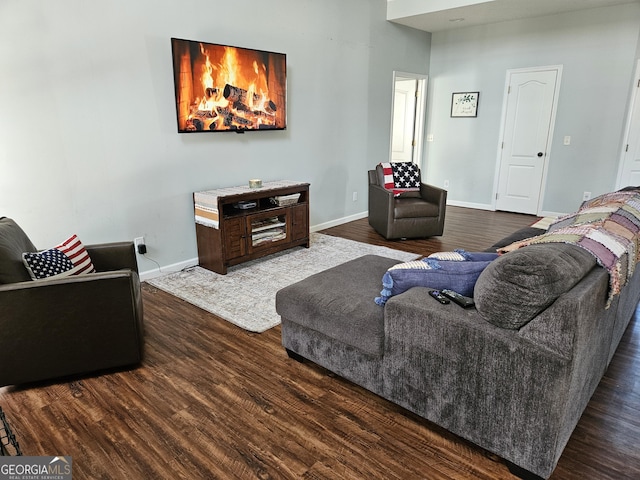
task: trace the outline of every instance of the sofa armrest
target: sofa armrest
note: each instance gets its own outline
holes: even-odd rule
[[[128,269],[138,273],[137,259],[133,242],[115,242],[111,243],[104,243],[85,246],[86,249],[95,267],[98,272],[105,272],[124,269]]]
[[[0,359],[0,386],[25,383],[135,364],[141,361],[143,353],[143,313],[138,274],[128,269],[105,273],[97,273],[52,280],[42,280],[0,285]]]

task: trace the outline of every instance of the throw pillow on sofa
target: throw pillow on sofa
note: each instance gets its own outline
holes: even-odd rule
[[[383,306],[390,297],[404,292],[413,287],[419,286],[437,289],[451,289],[465,296],[472,296],[475,284],[482,271],[494,260],[481,261],[437,260],[433,258],[427,258],[422,260],[408,262],[395,265],[388,269],[383,276],[382,280],[383,288],[379,297],[374,298],[377,304]]]
[[[54,278],[91,273],[96,271],[92,262],[84,246],[76,234],[72,236],[60,244],[50,249],[39,252],[27,252],[23,253],[23,261],[30,275],[33,280],[48,278],[50,279]]]
[[[573,245],[561,243],[546,243],[526,246],[504,254],[483,271],[476,284],[474,294],[476,309],[485,320],[499,327],[510,329],[519,329],[554,302],[559,296],[573,288],[596,264],[595,257],[582,248]]]

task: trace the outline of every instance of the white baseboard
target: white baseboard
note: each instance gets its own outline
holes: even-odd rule
[[[490,204],[484,204],[465,202],[457,201],[453,200],[453,201],[448,200],[447,205],[469,208],[484,210],[495,211],[495,208]],[[553,212],[549,211],[543,211],[537,216],[542,217],[558,217],[566,215],[566,213]]]
[[[483,210],[488,210],[493,211],[494,209],[491,204],[484,204],[468,202],[464,202],[452,200],[447,200],[447,206],[454,206],[468,208]]]
[[[139,276],[141,281],[145,281],[165,274],[177,272],[189,267],[196,266],[199,262],[198,258],[194,258],[192,259],[176,263],[171,265],[165,266],[158,266],[150,270],[140,271]]]
[[[364,211],[366,212],[362,212],[346,217],[344,217],[321,224],[315,225],[310,227],[310,232],[316,232],[325,229],[344,224],[353,221],[368,217],[368,211]]]
[[[544,217],[560,217],[566,215],[566,213],[553,212],[549,211],[542,211],[539,216]]]

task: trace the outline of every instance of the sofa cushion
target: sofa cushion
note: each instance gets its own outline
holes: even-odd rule
[[[439,207],[437,204],[425,201],[421,198],[414,198],[400,197],[395,199],[394,210],[394,217],[397,219],[410,218],[437,217],[439,214]]]
[[[23,253],[23,260],[30,277],[34,280],[48,278],[53,278],[92,273],[96,271],[90,258],[84,246],[77,235],[73,235],[56,247],[40,252],[27,252]]]
[[[396,260],[375,255],[366,255],[310,276],[303,280],[279,290],[276,295],[276,310],[282,318],[354,347],[364,353],[374,355],[382,355],[384,346],[384,309],[379,308],[372,300],[380,287],[380,278],[388,268],[399,262]]]
[[[474,298],[477,310],[485,320],[499,327],[510,329],[519,329],[554,302],[559,296],[568,291],[582,279],[596,264],[595,257],[582,248],[562,243],[530,245],[505,254],[494,261],[481,273],[475,285]]]
[[[12,219],[5,217],[0,217],[0,284],[5,284],[21,282],[30,280],[30,276],[23,263],[22,256],[22,252],[34,252],[37,250],[25,233]]]
[[[484,261],[441,261],[433,259],[424,259],[395,265],[385,272],[382,279],[383,288],[379,297],[374,298],[377,305],[385,305],[387,300],[392,296],[397,295],[417,286],[438,289],[451,289],[465,296],[472,296],[475,283],[482,271],[490,264],[492,260]]]

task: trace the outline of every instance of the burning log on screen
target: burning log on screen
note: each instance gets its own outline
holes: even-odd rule
[[[215,87],[206,88],[203,101],[199,103],[199,107],[193,110],[190,119],[191,124],[187,128],[191,130],[203,130],[208,128],[214,130],[221,127],[242,129],[255,128],[274,128],[277,108],[275,103],[261,95],[230,84],[225,84],[224,89]],[[220,95],[229,103],[223,106],[218,103],[221,99]]]
[[[216,118],[218,115],[215,111],[207,110],[193,109],[192,113],[188,119],[184,130],[191,131],[200,131],[205,130],[208,124],[213,126],[212,120]]]
[[[213,88],[209,87],[210,88],[206,88],[205,93],[207,100],[209,100],[214,97],[215,97],[219,94],[220,90],[216,87]]]
[[[268,100],[265,104],[264,106],[265,112],[270,114],[275,115],[277,108],[274,102],[270,100]]]
[[[241,102],[237,101],[232,103],[234,104],[232,105],[233,109],[240,111],[246,112],[250,112],[251,111],[247,105]]]
[[[187,120],[185,127],[185,131],[191,132],[203,130],[204,126],[204,125],[200,119],[194,118],[192,118]]]
[[[247,105],[248,95],[247,90],[227,84],[226,84],[223,91],[223,97],[232,102],[239,102]],[[252,97],[254,101],[260,100],[255,93]]]
[[[204,120],[205,119],[211,119],[217,117],[217,116],[216,112],[207,110],[197,110],[194,114],[193,116]]]
[[[248,91],[244,89],[228,84],[226,84],[223,91],[223,97],[232,103],[234,107],[246,111],[250,111],[249,107],[248,107],[250,95]],[[265,100],[263,107],[265,112],[271,114],[275,114],[277,107],[275,103],[271,100]],[[251,96],[252,100],[251,104],[262,103],[262,96],[258,94],[254,93]]]
[[[229,127],[236,125],[247,128],[253,125],[252,121],[243,117],[237,115],[232,112],[230,108],[226,107],[217,107],[217,113],[221,116],[223,120],[224,126]]]
[[[231,105],[233,109],[239,112],[244,112],[243,114],[248,116],[252,116],[269,120],[272,120],[274,114],[266,111],[258,110],[252,110],[246,105],[240,102],[235,102]]]

